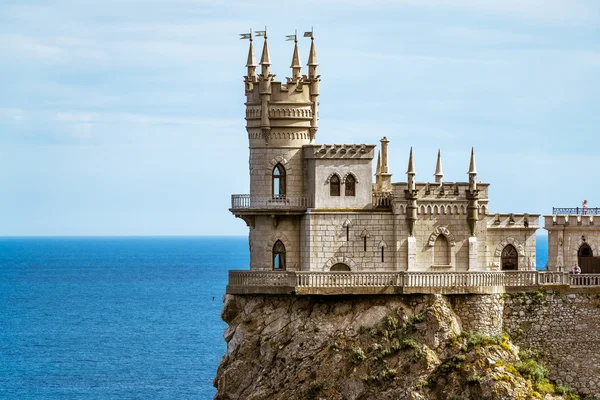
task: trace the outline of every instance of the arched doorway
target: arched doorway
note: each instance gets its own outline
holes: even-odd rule
[[[593,252],[591,248],[588,243],[584,243],[579,247],[578,252],[578,264],[579,266],[582,270],[582,272],[586,273],[588,269],[589,265],[591,261],[591,257],[593,257]],[[584,272],[583,269],[587,270]]]
[[[335,263],[330,269],[330,271],[335,272],[347,272],[351,271],[349,266],[345,264],[341,263]]]
[[[513,245],[509,244],[502,249],[501,258],[501,270],[518,270],[518,253],[516,249]]]
[[[441,265],[445,266],[450,265],[449,246],[447,238],[441,233],[436,239],[434,245],[434,265]]]

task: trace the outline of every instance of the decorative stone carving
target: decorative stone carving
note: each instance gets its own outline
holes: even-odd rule
[[[503,249],[509,244],[514,246],[520,256],[525,256],[524,245],[517,240],[511,237],[507,237],[500,243],[497,246],[494,253],[495,257],[500,257]]]
[[[437,238],[440,234],[444,235],[448,241],[451,247],[455,246],[455,239],[453,235],[448,229],[448,228],[443,226],[439,226],[434,229],[434,230],[430,236],[428,241],[428,245],[429,247],[433,247]]]
[[[342,225],[344,228],[348,227],[352,227],[352,222],[348,219],[346,219]]]
[[[277,164],[281,164],[285,169],[286,170],[286,174],[290,174],[292,171],[292,165],[288,163],[288,160],[282,156],[276,156],[276,157],[272,159],[269,163],[269,168],[265,171],[265,175],[271,176],[273,172],[273,170]]]
[[[340,178],[338,174],[334,172],[335,173],[332,173],[328,176],[326,180],[326,184],[329,184],[331,179],[333,176],[337,176],[339,180],[339,178]],[[341,183],[341,178],[340,181]]]
[[[355,272],[361,269],[359,263],[358,265],[355,261],[348,257],[344,256],[337,256],[331,258],[325,263],[324,267],[324,271],[329,271],[333,265],[340,263],[347,265],[350,267],[351,271]]]
[[[354,178],[356,183],[359,183],[358,177],[353,173],[351,172],[349,172],[345,174],[341,181],[342,184],[344,184],[348,176],[352,175]]]

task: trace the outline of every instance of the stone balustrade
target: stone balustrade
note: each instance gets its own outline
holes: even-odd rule
[[[467,272],[323,272],[301,271],[229,271],[229,282],[226,293],[235,294],[285,294],[309,295],[320,294],[390,294],[413,293],[438,293],[442,294],[471,293],[485,294],[535,290],[555,286],[586,287],[600,286],[600,274],[591,274],[571,275],[566,273],[541,271]]]
[[[266,196],[252,196],[248,194],[235,194],[231,196],[231,210],[287,210],[291,209],[296,210],[303,210],[312,207],[310,196],[302,195],[288,195]]]

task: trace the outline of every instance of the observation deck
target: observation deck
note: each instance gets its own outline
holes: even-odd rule
[[[307,295],[349,295],[382,294],[495,294],[501,293],[531,291],[542,289],[591,288],[600,289],[600,274],[587,274],[573,275],[561,272],[541,271],[465,272],[322,272],[300,271],[268,271],[230,270],[227,294],[284,294]]]

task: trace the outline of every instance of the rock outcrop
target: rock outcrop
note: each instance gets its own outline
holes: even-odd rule
[[[312,296],[226,295],[222,317],[229,325],[225,335],[228,350],[220,365],[214,383],[218,390],[215,399],[349,399],[412,399],[416,400],[443,399],[523,399],[534,398],[557,399],[578,397],[567,388],[555,387],[547,378],[547,371],[528,355],[524,357],[506,334],[502,334],[502,298],[498,296],[478,296],[478,302],[469,296],[413,295],[391,296]],[[461,318],[470,320],[464,324]]]

